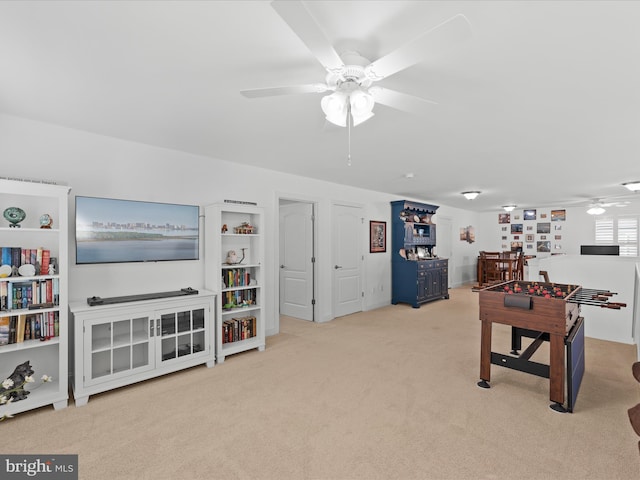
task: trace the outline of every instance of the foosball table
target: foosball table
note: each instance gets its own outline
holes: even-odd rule
[[[580,315],[581,304],[616,309],[624,308],[626,304],[611,301],[611,297],[616,294],[606,290],[584,288],[576,285],[520,281],[509,281],[491,285],[479,290],[479,316],[482,323],[481,332],[480,387],[490,388],[491,363],[549,379],[549,398],[553,402],[549,407],[560,412],[572,412],[584,373],[584,320]],[[492,323],[511,325],[511,353],[507,355],[492,351]],[[549,365],[535,362],[530,359],[543,342],[549,342]],[[523,337],[532,339],[530,345],[520,353]],[[565,407],[565,384],[567,406]]]

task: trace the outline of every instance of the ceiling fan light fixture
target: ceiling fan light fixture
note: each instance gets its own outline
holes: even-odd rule
[[[344,127],[346,126],[347,108],[347,95],[339,91],[337,91],[329,95],[325,96],[321,99],[321,107],[326,116],[326,119],[333,124]]]
[[[587,210],[587,213],[591,215],[600,215],[604,213],[605,213],[606,210],[600,206],[593,206]]]
[[[636,181],[632,182],[628,182],[621,184],[629,190],[635,192],[636,192],[640,191],[640,181]]]
[[[502,207],[505,211],[509,212],[513,211],[516,207],[516,205],[506,205]]]
[[[472,200],[476,198],[481,192],[477,191],[465,191],[467,192],[462,192],[462,196],[463,194],[467,200]]]

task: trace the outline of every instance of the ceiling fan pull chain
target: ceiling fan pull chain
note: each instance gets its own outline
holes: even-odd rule
[[[349,103],[347,106],[347,118],[348,140],[348,149],[347,166],[351,167],[351,122],[352,118],[351,113],[351,107]]]

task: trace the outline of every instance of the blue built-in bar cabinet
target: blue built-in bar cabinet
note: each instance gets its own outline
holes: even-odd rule
[[[431,221],[439,206],[404,200],[391,201],[392,217],[391,225],[392,233],[392,304],[407,303],[418,309],[422,303],[443,298],[448,299],[448,260],[436,257],[434,249],[436,242],[436,225]]]

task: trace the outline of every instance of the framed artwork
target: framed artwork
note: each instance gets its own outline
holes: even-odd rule
[[[561,240],[562,238],[562,236],[560,235],[555,235],[554,238],[554,240]]]
[[[537,244],[537,252],[550,252],[551,250],[551,242],[549,241],[538,241]]]
[[[466,241],[469,243],[474,243],[475,241],[475,230],[473,226],[468,226],[466,227],[461,227],[460,230],[460,240],[462,241]]]
[[[537,223],[537,233],[550,233],[551,229],[550,227],[550,223]]]
[[[526,229],[527,231],[531,231],[533,230],[533,226],[531,225],[527,225]]]
[[[562,226],[563,225],[558,224],[554,225],[554,230],[562,230]]]
[[[370,253],[377,253],[386,252],[386,221],[370,221]]]
[[[506,227],[502,227],[502,231],[507,231],[507,227],[505,226]]]
[[[534,242],[535,237],[534,234],[527,234],[525,239],[527,243],[531,243]]]
[[[518,234],[523,233],[523,224],[511,224],[511,233],[514,234]]]
[[[511,244],[511,251],[520,252],[522,251],[523,247],[523,242],[519,241],[512,241]]]
[[[523,213],[523,219],[526,220],[536,220],[536,210],[534,209],[525,209]]]
[[[541,240],[545,240],[547,239],[546,236],[547,235],[541,235],[540,238]]]
[[[564,210],[551,210],[551,221],[565,221],[566,219],[566,210],[562,209]]]
[[[498,218],[500,224],[510,223],[510,213],[500,213],[498,214],[499,218],[499,220]]]
[[[542,213],[540,216],[541,219],[547,218],[547,214],[546,213]]]

